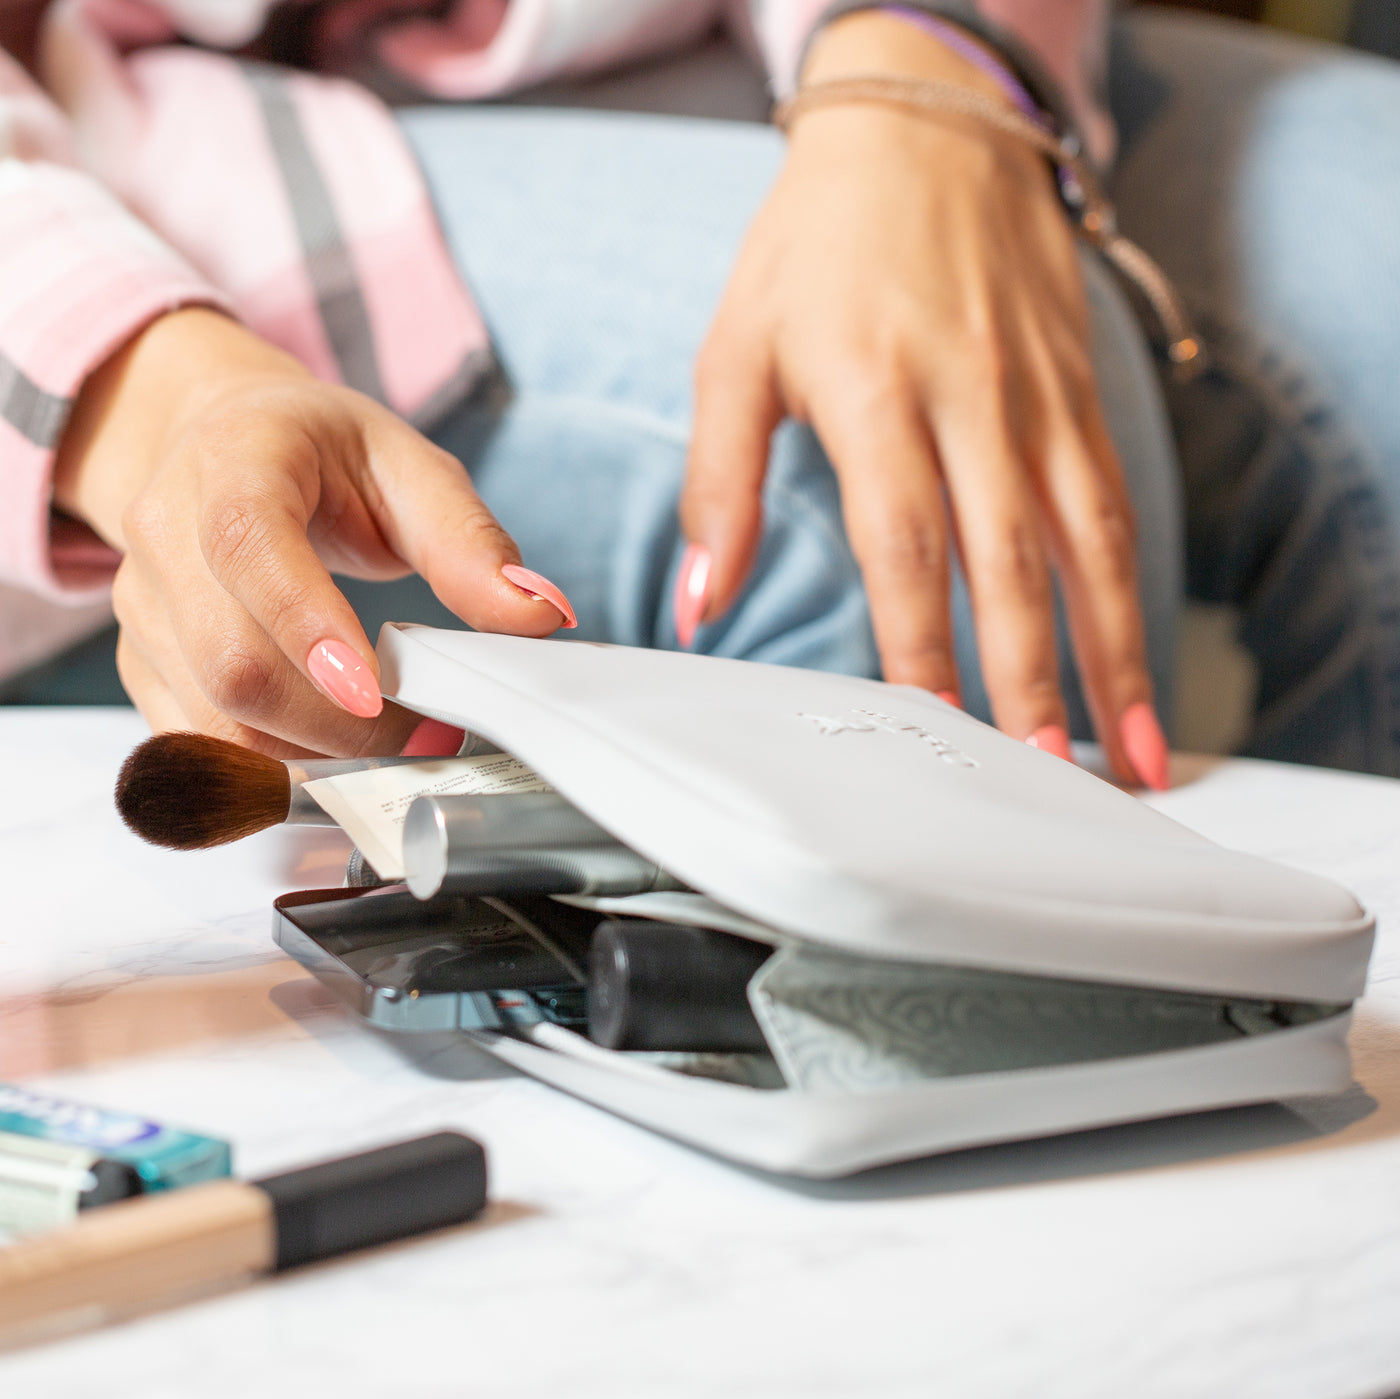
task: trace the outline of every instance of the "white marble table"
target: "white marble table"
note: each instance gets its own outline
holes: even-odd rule
[[[276,831],[207,855],[171,855],[142,846],[121,829],[109,805],[115,768],[142,729],[122,711],[0,711],[0,887],[0,1076],[230,1137],[240,1171],[252,1175],[420,1131],[459,1126],[488,1144],[495,1202],[483,1223],[279,1279],[221,1298],[0,1360],[3,1399],[319,1399],[323,1396],[477,1397],[826,1396],[1287,1396],[1358,1399],[1400,1391],[1400,784],[1263,764],[1186,762],[1161,808],[1214,838],[1341,878],[1381,915],[1380,945],[1352,1038],[1360,1087],[1342,1099],[1224,1112],[965,1153],[817,1186],[740,1171],[621,1122],[437,1040],[416,1058],[353,1022],[271,944],[269,902],[277,891],[338,880],[345,847],[336,833]]]

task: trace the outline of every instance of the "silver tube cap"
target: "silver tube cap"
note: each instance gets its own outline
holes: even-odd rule
[[[417,898],[427,900],[442,890],[489,895],[575,893],[611,896],[685,888],[653,863],[621,843],[555,792],[489,795],[421,796],[409,808],[403,831],[403,860],[408,887]]]

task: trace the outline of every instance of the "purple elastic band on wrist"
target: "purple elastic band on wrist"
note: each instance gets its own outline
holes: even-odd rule
[[[1043,127],[1049,127],[1045,114],[1011,69],[990,55],[983,46],[975,41],[957,26],[913,7],[898,5],[881,5],[880,10],[907,21],[934,37],[995,81],[1022,114]]]
[[[937,39],[995,81],[1021,114],[1048,132],[1054,133],[1054,124],[1010,68],[996,59],[959,27],[918,9],[900,5],[881,5],[878,9],[909,22]],[[1075,173],[1068,165],[1058,163],[1055,167],[1058,186],[1062,197],[1072,211],[1080,211],[1085,194]]]

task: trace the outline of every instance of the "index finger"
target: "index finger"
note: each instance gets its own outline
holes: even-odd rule
[[[250,615],[297,670],[341,708],[360,718],[375,718],[382,710],[377,659],[359,620],[312,546],[306,530],[319,495],[319,461],[313,444],[269,432],[267,441],[240,439],[230,461],[225,453],[202,474],[197,527],[200,550],[216,584]]]
[[[578,624],[572,608],[562,591],[546,577],[522,566],[519,548],[479,496],[462,464],[390,413],[373,405],[366,424],[367,466],[374,485],[374,517],[392,550],[427,581],[442,603],[476,630],[541,637]]]

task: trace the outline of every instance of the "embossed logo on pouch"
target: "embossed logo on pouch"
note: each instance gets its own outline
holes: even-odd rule
[[[979,766],[979,762],[949,741],[918,724],[878,711],[861,707],[855,707],[841,715],[831,716],[800,712],[797,717],[807,720],[814,725],[820,735],[827,737],[847,732],[884,732],[907,735],[932,748],[939,758],[950,765],[971,768]]]
[[[811,722],[822,736],[829,736],[848,731],[857,732],[876,732],[876,726],[863,719],[846,716],[825,716],[803,712],[799,712],[798,716]]]

